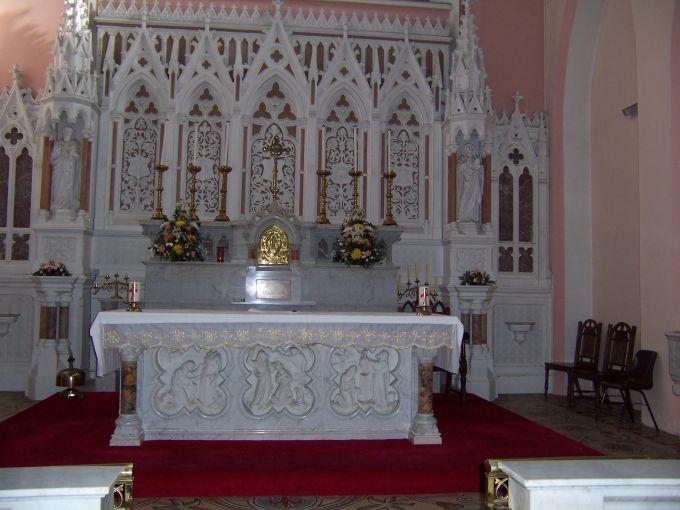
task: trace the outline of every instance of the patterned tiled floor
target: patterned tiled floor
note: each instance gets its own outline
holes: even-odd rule
[[[499,405],[608,455],[624,457],[680,458],[680,438],[642,425],[638,419],[634,425],[627,421],[618,429],[618,405],[597,415],[593,400],[581,400],[568,409],[565,398],[553,396],[544,399],[542,395],[504,395],[494,402]],[[135,499],[134,509],[149,510],[360,510],[479,510],[487,508],[480,493],[460,493],[440,495],[311,497],[284,497],[278,496],[251,498],[153,498]],[[18,393],[0,392],[0,421],[34,404]]]

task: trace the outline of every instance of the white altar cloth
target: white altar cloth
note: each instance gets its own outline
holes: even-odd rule
[[[127,347],[134,347],[146,349],[161,347],[182,349],[194,346],[202,348],[229,347],[243,348],[258,345],[270,347],[294,344],[308,345],[319,344],[331,347],[373,347],[386,346],[398,349],[417,347],[428,349],[446,348],[446,356],[438,355],[442,362],[450,361],[445,368],[457,367],[462,342],[463,326],[458,317],[436,314],[424,316],[402,313],[339,313],[317,312],[221,312],[193,310],[145,310],[140,313],[117,311],[99,312],[90,329],[98,361],[97,375],[102,376],[118,368],[109,353]]]

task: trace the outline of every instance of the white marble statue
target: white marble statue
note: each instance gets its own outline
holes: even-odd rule
[[[80,184],[80,166],[81,148],[79,142],[71,138],[73,133],[71,127],[64,127],[62,139],[56,142],[50,156],[50,161],[52,169],[51,206],[53,210],[63,209],[72,210],[77,210],[79,206]]]
[[[457,221],[468,221],[477,223],[481,223],[481,208],[483,189],[484,174],[481,159],[477,153],[473,144],[469,143],[464,146],[464,154],[458,156],[457,165]]]

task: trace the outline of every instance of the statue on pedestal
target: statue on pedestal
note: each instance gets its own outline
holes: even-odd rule
[[[483,189],[484,174],[481,159],[472,143],[467,143],[464,148],[464,154],[458,156],[457,171],[457,221],[468,221],[477,223],[481,223],[481,208]]]
[[[71,127],[64,127],[62,139],[56,142],[50,156],[50,162],[52,166],[51,210],[65,209],[70,210],[77,210],[79,206],[80,184],[80,165],[81,149],[79,141],[71,139],[73,131]]]

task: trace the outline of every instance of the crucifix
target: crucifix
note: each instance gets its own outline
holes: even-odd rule
[[[270,190],[272,194],[272,202],[276,204],[279,190],[278,189],[277,177],[278,171],[278,161],[281,156],[290,152],[290,148],[284,147],[280,141],[279,136],[275,135],[269,145],[263,146],[262,150],[269,153],[273,161],[272,174],[272,182]]]

